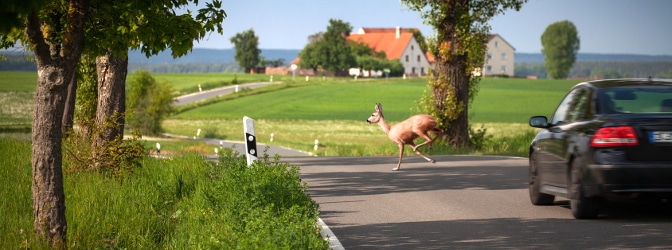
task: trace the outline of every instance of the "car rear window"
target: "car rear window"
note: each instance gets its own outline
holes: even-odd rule
[[[602,94],[602,103],[610,109],[607,113],[633,113],[637,114],[664,113],[672,113],[672,86],[638,86],[634,87],[622,87],[603,89]]]

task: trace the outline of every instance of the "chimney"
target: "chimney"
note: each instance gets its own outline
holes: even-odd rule
[[[399,39],[400,37],[401,30],[399,25],[398,27],[397,25],[396,30],[396,39]]]

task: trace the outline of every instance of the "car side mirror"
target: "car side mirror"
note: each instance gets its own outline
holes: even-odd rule
[[[529,119],[529,124],[531,127],[540,128],[547,128],[548,126],[548,122],[547,117],[543,116],[534,116]]]

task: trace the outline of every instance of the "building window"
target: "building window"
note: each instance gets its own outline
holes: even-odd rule
[[[417,57],[417,61],[420,62],[421,61],[421,57],[419,54]]]
[[[425,73],[424,67],[421,67],[421,75],[423,75],[424,77]]]
[[[507,58],[507,54],[505,53],[501,53],[501,60],[506,60]]]
[[[496,48],[500,47],[497,45],[499,45],[498,41],[495,41],[495,48]]]
[[[412,50],[414,50],[414,46],[412,44],[411,49]]]
[[[491,53],[487,53],[487,60],[492,60],[492,54]]]
[[[405,57],[405,61],[408,62],[409,62],[409,57],[407,54]]]
[[[492,66],[491,65],[487,65],[486,68],[486,73],[492,73]]]
[[[501,65],[501,71],[502,73],[506,73],[507,72],[507,68],[504,64],[502,67]]]

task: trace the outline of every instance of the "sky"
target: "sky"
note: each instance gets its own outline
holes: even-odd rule
[[[550,24],[561,21],[568,20],[577,27],[581,43],[579,53],[658,55],[672,55],[672,1],[668,0],[529,0],[519,11],[509,10],[502,15],[495,16],[489,23],[491,27],[491,33],[500,35],[515,48],[517,53],[541,53],[541,35]],[[287,1],[267,0],[249,0],[243,1],[223,0],[223,7],[228,16],[223,23],[224,34],[212,33],[194,44],[194,48],[208,48],[221,49],[234,48],[229,39],[239,33],[252,29],[259,40],[259,49],[301,49],[306,45],[308,36],[320,32],[326,31],[330,19],[339,19],[350,24],[354,32],[361,27],[390,28],[398,26],[406,28],[419,28],[425,37],[435,34],[431,26],[425,25],[419,13],[408,9],[397,0],[291,0]]]

